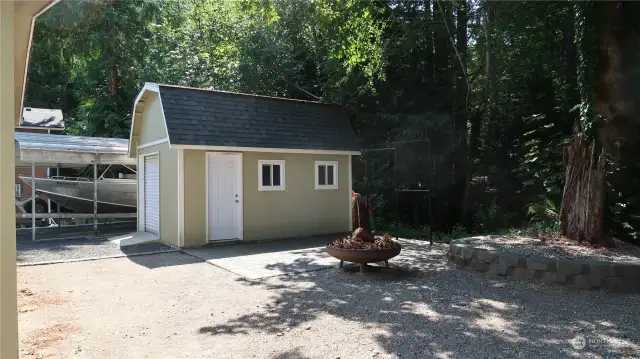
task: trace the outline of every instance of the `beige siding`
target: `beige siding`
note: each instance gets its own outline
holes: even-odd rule
[[[243,155],[244,199],[244,240],[252,240],[342,232],[347,232],[349,224],[349,210],[348,155],[279,154],[250,152]],[[258,160],[285,160],[285,191],[258,191]],[[338,161],[338,190],[315,190],[315,161]]]
[[[184,150],[184,179],[185,183],[184,190],[184,211],[185,215],[184,222],[184,234],[185,246],[197,246],[206,244],[206,161],[205,163],[206,152],[194,150]]]
[[[163,139],[167,137],[159,95],[156,93],[150,93],[147,101],[145,101],[145,109],[142,118],[142,122],[140,125],[138,145],[143,145],[146,143]]]
[[[179,246],[178,219],[178,181],[177,150],[170,148],[167,142],[137,150],[137,156],[159,152],[160,174],[160,234],[161,240]],[[162,111],[159,97],[157,93],[152,93],[146,101],[144,113],[141,118],[142,122],[136,125],[139,129],[139,145],[166,138],[166,134]],[[138,220],[141,221],[140,214],[143,209],[142,203],[139,203]],[[143,183],[139,182],[137,187],[140,194]]]
[[[322,155],[243,152],[243,240],[255,240],[270,239],[349,231],[349,172],[347,155]],[[205,245],[206,238],[206,151],[184,150],[185,182],[184,206],[185,220],[185,246]],[[282,191],[258,191],[258,160],[285,160],[285,172],[286,189]],[[338,190],[316,190],[314,181],[315,171],[315,161],[338,161]]]
[[[19,103],[14,102],[14,92],[17,98],[22,82],[14,82],[14,76],[24,75],[24,71],[19,71],[14,66],[14,56],[18,62],[27,54],[27,46],[19,47],[21,43],[14,35],[14,3],[0,0],[0,161],[3,169],[0,173],[0,319],[0,358],[18,359],[18,336],[16,290],[16,244],[15,217],[10,216],[16,212],[13,200],[14,160],[14,128],[19,112]],[[18,22],[15,26],[23,26]]]
[[[177,150],[169,148],[168,142],[156,145],[145,148],[139,150],[139,155],[149,154],[155,152],[159,152],[160,174],[160,234],[161,240],[170,243],[179,247],[178,222],[178,180],[177,157]],[[140,218],[140,213],[144,209],[141,202],[138,207],[138,215]],[[139,181],[138,186],[139,193],[141,193],[141,186],[144,184]]]

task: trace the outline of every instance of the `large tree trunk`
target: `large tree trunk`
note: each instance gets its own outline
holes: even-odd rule
[[[615,150],[617,145],[635,137],[631,125],[634,107],[629,88],[630,56],[625,56],[624,51],[630,48],[635,20],[629,16],[633,9],[624,9],[637,5],[633,3],[615,2],[587,2],[578,4],[576,15],[576,39],[579,58],[577,83],[580,90],[581,104],[581,119],[575,123],[574,136],[565,154],[566,178],[560,219],[561,233],[569,238],[580,241],[584,240],[594,245],[608,245],[612,243],[604,237],[605,166],[606,154]]]
[[[455,82],[452,64],[456,64],[454,42],[455,30],[452,13],[452,3],[444,0],[434,0],[433,18],[434,22],[434,39],[435,83],[437,91],[434,104],[435,111],[441,115],[450,118],[450,136],[455,137],[454,98],[455,100],[454,86]],[[455,151],[447,155],[441,162],[448,164],[438,170],[439,182],[448,187],[443,189],[442,195],[450,200],[445,201],[447,227],[452,228],[458,221],[459,193],[455,186],[454,160],[456,155]]]
[[[586,241],[592,244],[600,244],[602,239],[605,190],[605,171],[606,153],[604,148],[599,151],[596,150],[595,142],[587,139],[581,135],[576,135],[568,147],[565,154],[566,176],[566,182],[563,194],[563,201],[560,215],[561,233],[569,238],[580,242]]]

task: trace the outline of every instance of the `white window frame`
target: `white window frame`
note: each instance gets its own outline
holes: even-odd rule
[[[338,161],[315,161],[314,181],[316,190],[324,190],[329,189],[333,190],[338,189]],[[327,184],[323,185],[319,184],[319,170],[320,166],[333,166],[334,169],[333,174],[333,185],[329,185]]]
[[[285,191],[285,173],[286,175],[285,166],[285,160],[258,160],[258,191]],[[280,165],[280,186],[263,186],[262,179],[262,171],[263,165]],[[272,177],[273,175],[273,168],[272,170]],[[273,176],[271,179],[273,180]]]
[[[21,183],[17,183],[15,184],[14,193],[15,197],[18,198],[22,196],[23,191],[23,187]]]

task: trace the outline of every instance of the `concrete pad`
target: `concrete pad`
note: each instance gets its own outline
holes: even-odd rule
[[[84,238],[38,241],[18,242],[16,248],[18,265],[37,265],[75,261],[80,261],[129,256],[153,253],[173,251],[178,250],[160,242],[150,242],[133,245],[123,246],[103,238],[95,237],[93,238]]]
[[[185,249],[184,252],[248,279],[256,279],[295,273],[300,273],[324,269],[338,265],[339,261],[326,253],[325,244],[334,240],[327,237],[315,237],[311,238],[276,241],[271,241],[262,243],[221,245],[194,249]]]
[[[141,244],[145,243],[158,242],[159,240],[158,236],[145,232],[134,232],[136,233],[131,233],[123,235],[107,238],[112,242],[118,244],[122,247]]]

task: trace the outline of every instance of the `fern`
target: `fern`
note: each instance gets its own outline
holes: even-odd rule
[[[539,195],[539,201],[528,204],[528,216],[530,216],[532,222],[557,221],[559,220],[559,207],[558,203],[554,202],[550,197],[543,195]]]

